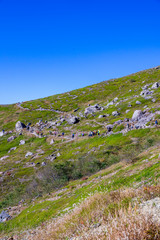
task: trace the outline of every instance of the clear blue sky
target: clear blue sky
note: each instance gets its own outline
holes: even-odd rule
[[[122,76],[148,68],[160,65],[160,0],[93,0],[11,0],[0,0],[0,103],[3,104],[34,99],[51,95],[82,87],[108,79]]]

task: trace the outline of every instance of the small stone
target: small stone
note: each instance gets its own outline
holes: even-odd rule
[[[12,136],[8,138],[7,141],[9,142],[13,141],[16,137],[17,136]]]
[[[32,156],[34,154],[31,152],[27,152],[25,156],[26,157]]]
[[[11,148],[8,152],[9,153],[12,151],[16,150],[17,147],[15,147]]]
[[[113,116],[117,116],[121,114],[117,111],[113,111],[112,114]]]
[[[140,105],[142,103],[140,101],[136,101],[136,104]]]
[[[20,140],[19,146],[20,145],[24,145],[25,144],[25,140]]]

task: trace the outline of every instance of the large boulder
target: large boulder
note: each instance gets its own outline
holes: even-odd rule
[[[15,126],[16,130],[16,131],[20,131],[25,128],[26,128],[26,125],[23,123],[19,121],[18,121]]]
[[[132,120],[134,121],[138,121],[143,114],[144,113],[140,110],[135,110],[134,114],[133,112]]]
[[[1,223],[5,222],[11,218],[11,217],[6,211],[2,211],[0,215],[0,223]]]
[[[155,82],[152,86],[151,88],[154,89],[156,89],[160,86],[158,82]]]
[[[79,122],[81,120],[76,116],[72,116],[72,117],[68,119],[68,123],[71,124],[75,124]]]
[[[100,110],[102,110],[102,108],[103,107],[99,106],[99,104],[94,104],[96,105],[90,106],[86,108],[84,113],[85,115],[92,114]]]

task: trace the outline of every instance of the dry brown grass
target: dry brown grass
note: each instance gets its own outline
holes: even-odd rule
[[[46,226],[42,226],[29,236],[25,239],[34,240],[62,240],[62,239],[66,240],[70,239],[74,240],[93,240],[97,239],[120,240],[149,240],[160,239],[160,226],[154,221],[150,215],[145,215],[137,210],[136,203],[138,206],[138,198],[142,201],[150,199],[160,195],[160,186],[144,187],[138,190],[132,189],[128,189],[119,191],[115,191],[108,194],[104,193],[98,193],[90,197],[81,204],[75,208],[72,212],[58,218],[54,221],[50,223]],[[134,202],[130,201],[134,198]]]

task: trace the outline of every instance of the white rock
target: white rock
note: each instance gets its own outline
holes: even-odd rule
[[[26,157],[32,156],[34,154],[31,152],[27,152],[25,156]]]
[[[112,114],[113,116],[117,116],[121,114],[117,112],[119,111],[113,111]]]
[[[153,89],[157,89],[159,87],[159,83],[157,82],[155,82],[152,86],[151,88]]]
[[[15,147],[11,148],[8,152],[9,153],[12,151],[16,150],[17,147]]]
[[[24,145],[25,144],[25,140],[20,140],[19,146],[20,145]]]
[[[144,113],[140,110],[135,110],[135,112],[133,114],[132,119],[133,121],[137,121],[143,114]]]
[[[60,153],[57,153],[57,157],[60,157],[61,156]]]
[[[50,144],[51,146],[54,142],[54,139],[51,139]]]
[[[131,110],[126,110],[126,114],[127,113]]]
[[[25,128],[26,128],[25,124],[21,123],[23,122],[18,121],[15,126],[16,130],[16,131],[20,131]]]
[[[10,156],[4,156],[0,158],[0,161],[2,161],[9,157]]]
[[[4,136],[5,134],[5,132],[3,131],[0,132],[0,137]]]
[[[140,105],[142,103],[140,101],[136,101],[136,104]]]

